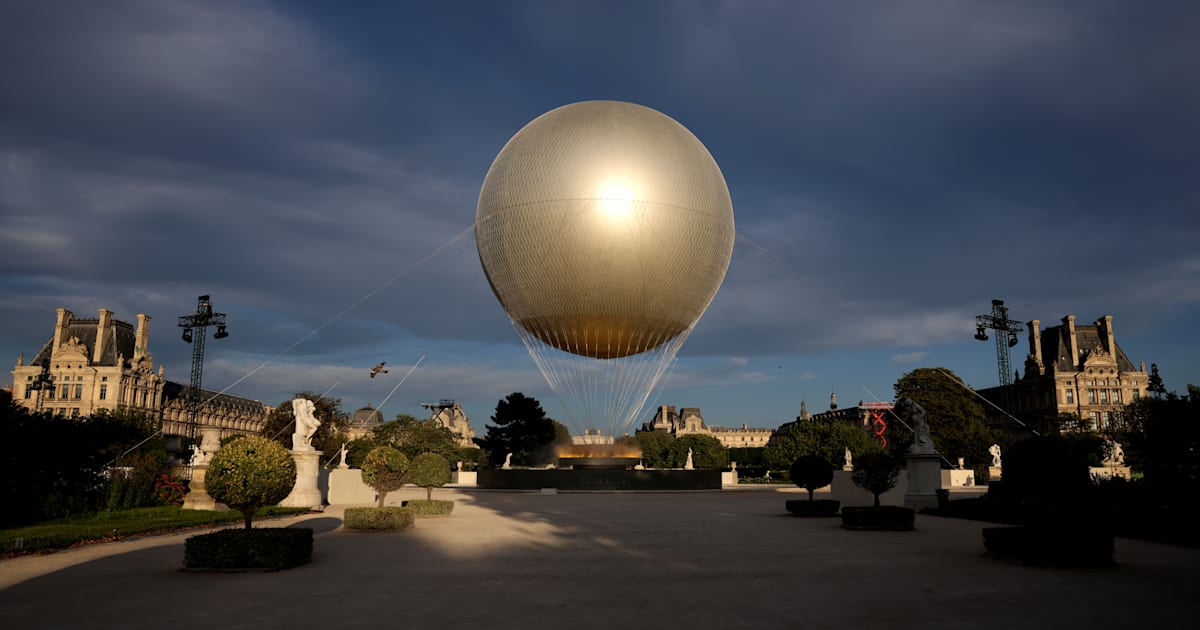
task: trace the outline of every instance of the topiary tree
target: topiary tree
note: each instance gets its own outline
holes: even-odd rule
[[[423,487],[427,490],[427,500],[432,500],[431,495],[433,488],[442,486],[449,482],[451,478],[449,462],[442,456],[436,453],[422,453],[412,460],[410,469],[411,475],[411,483],[418,486]]]
[[[275,504],[287,497],[296,482],[296,465],[290,452],[278,443],[261,436],[248,436],[230,443],[215,454],[209,464],[205,477],[206,490],[215,500],[230,506],[243,514],[246,529],[250,529],[253,515],[262,507]]]
[[[379,495],[379,508],[383,508],[386,496],[391,491],[398,490],[406,483],[409,472],[409,460],[405,455],[395,448],[388,446],[379,446],[369,451],[361,466],[361,474],[364,483],[376,490]]]
[[[852,475],[852,481],[857,485],[874,494],[874,507],[880,507],[880,495],[892,489],[896,484],[899,473],[899,464],[896,459],[884,453],[878,452],[861,454],[854,462],[855,469]]]
[[[811,502],[815,490],[830,484],[833,478],[833,467],[824,457],[813,455],[798,457],[789,468],[790,479],[798,486],[806,489]]]

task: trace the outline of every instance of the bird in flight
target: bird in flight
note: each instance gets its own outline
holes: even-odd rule
[[[384,367],[387,362],[381,362],[371,369],[370,374],[370,378],[373,378],[380,373],[387,374],[388,370]]]

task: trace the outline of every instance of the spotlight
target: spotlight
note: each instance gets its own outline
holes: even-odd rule
[[[228,337],[228,333],[224,325],[219,325],[217,330],[213,337],[216,339],[222,339]]]
[[[1015,347],[1019,343],[1019,339],[1015,333],[1010,333],[1008,339],[1008,347]]]
[[[974,337],[976,340],[985,341],[989,338],[982,327],[979,327]]]
[[[182,339],[187,343],[192,343],[193,339],[192,336],[192,332],[190,328],[184,328],[182,335]]]

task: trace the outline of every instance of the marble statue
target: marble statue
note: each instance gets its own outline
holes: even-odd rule
[[[503,464],[501,469],[511,469],[512,452],[507,453]]]
[[[693,458],[693,449],[689,447],[689,448],[685,465],[684,469],[690,470],[694,469]]]
[[[190,446],[191,456],[188,465],[193,467],[205,464],[205,455],[195,443]]]
[[[1109,441],[1106,445],[1107,455],[1102,463],[1106,466],[1116,467],[1125,465],[1124,453],[1121,444],[1114,441]]]
[[[965,458],[961,457],[957,458],[957,469],[961,470],[964,469],[965,465]]]
[[[348,450],[347,446],[349,442],[344,442],[340,449],[340,460],[339,469],[345,469],[349,467],[346,461]]]
[[[901,404],[910,410],[910,419],[913,424],[913,443],[909,450],[910,453],[919,454],[931,454],[936,453],[931,434],[925,409],[910,398],[904,398]]]
[[[998,444],[994,444],[989,447],[988,451],[992,458],[992,467],[999,468],[1001,467],[1001,449]]]
[[[315,416],[315,406],[312,401],[304,398],[297,398],[292,401],[292,406],[296,425],[293,437],[293,451],[314,451],[310,441],[320,425]]]
[[[844,461],[843,470],[848,471],[853,471],[852,452],[847,446],[844,451]]]

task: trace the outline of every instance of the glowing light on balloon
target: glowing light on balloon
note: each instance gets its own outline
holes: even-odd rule
[[[501,149],[484,180],[477,207],[476,238],[480,259],[489,282],[541,370],[578,427],[606,427],[613,433],[630,425],[719,288],[730,260],[735,235],[731,200],[723,176],[709,152],[693,134],[670,117],[644,106],[614,101],[588,101],[557,108],[528,123]]]

